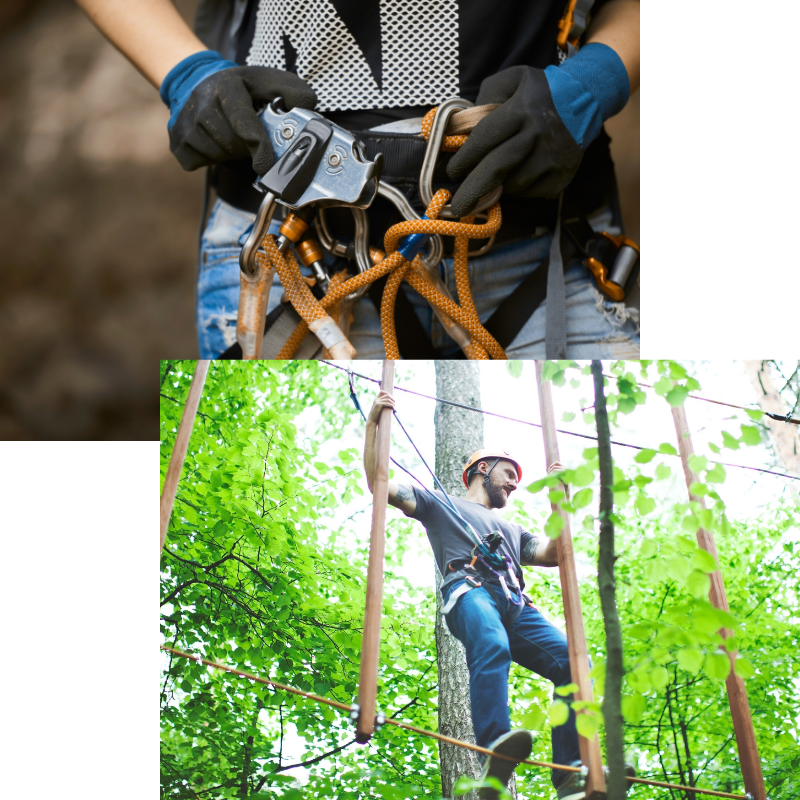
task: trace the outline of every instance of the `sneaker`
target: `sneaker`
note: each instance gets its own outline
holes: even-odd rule
[[[511,775],[518,764],[529,756],[532,748],[532,737],[530,731],[523,729],[518,729],[505,734],[497,738],[487,749],[514,759],[515,761],[487,756],[481,776],[481,780],[491,777],[497,778],[503,786],[507,786]],[[479,790],[479,800],[497,800],[501,794],[494,788],[484,787]]]
[[[585,797],[585,778],[580,772],[571,772],[569,776],[557,789],[557,796],[558,800],[583,800]],[[625,765],[625,772],[627,777],[636,777],[636,772],[634,766],[627,763]],[[604,766],[603,769],[606,776],[608,775],[608,767]],[[574,762],[571,766],[581,766],[581,762]]]

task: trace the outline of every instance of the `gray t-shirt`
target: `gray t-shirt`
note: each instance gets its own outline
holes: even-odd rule
[[[462,561],[470,558],[475,542],[462,523],[448,506],[446,501],[440,492],[431,492],[415,487],[416,508],[411,517],[421,522],[425,528],[439,569],[443,576],[443,586],[456,577],[456,573],[447,567],[453,561]],[[453,496],[448,496],[459,512],[481,538],[496,530],[500,530],[505,539],[498,551],[501,555],[511,555],[513,562],[519,563],[521,551],[531,539],[537,538],[518,524],[507,521],[494,511],[482,505]],[[518,573],[519,585],[524,586],[522,575]]]

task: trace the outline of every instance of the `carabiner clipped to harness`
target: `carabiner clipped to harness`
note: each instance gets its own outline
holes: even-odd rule
[[[629,285],[639,261],[639,246],[627,237],[621,235],[615,236],[608,233],[594,231],[584,215],[576,215],[562,220],[563,230],[584,259],[584,264],[593,274],[597,287],[606,297],[614,302],[622,302],[629,291]]]

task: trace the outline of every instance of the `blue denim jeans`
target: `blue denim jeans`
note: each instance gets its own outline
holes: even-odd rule
[[[217,199],[202,235],[198,279],[196,320],[201,358],[215,358],[235,342],[239,287],[238,254],[254,222],[254,216]],[[639,310],[606,301],[596,288],[592,276],[579,260],[565,264],[566,316],[568,356],[577,359],[602,358],[639,358]],[[528,274],[540,267],[549,253],[550,234],[510,243],[488,254],[469,260],[470,283],[475,304],[481,321],[486,322],[496,308]],[[359,359],[381,359],[385,357],[378,312],[369,298],[364,296],[355,306],[350,338]],[[545,358],[545,301],[535,311],[506,350],[509,358],[522,359]],[[401,290],[405,292],[424,327],[430,334],[439,358],[450,358],[459,355],[459,348],[446,334],[427,301],[408,285],[403,283]],[[440,272],[453,297],[457,298],[453,260],[445,257],[440,264]],[[276,274],[269,297],[268,312],[277,306],[284,291]],[[614,233],[609,211],[589,219],[594,227]],[[279,221],[275,218],[269,232],[277,233]]]
[[[464,644],[470,679],[471,711],[476,744],[485,747],[511,729],[508,705],[508,674],[512,661],[552,682],[557,687],[569,684],[571,679],[566,637],[534,608],[525,605],[517,620],[510,625],[502,621],[509,604],[500,587],[485,583],[479,588],[474,588],[462,595],[446,617],[449,631]],[[581,760],[574,712],[571,708],[568,722],[552,728],[553,763],[568,764]],[[557,787],[571,773],[553,770],[553,783]],[[454,589],[464,581],[457,581],[443,590],[443,598],[445,603]]]

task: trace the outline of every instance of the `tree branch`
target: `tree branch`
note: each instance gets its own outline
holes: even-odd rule
[[[268,778],[272,775],[285,771],[299,767],[306,767],[315,764],[355,743],[356,739],[353,739],[321,755],[309,760],[279,768],[263,776],[256,787],[256,793],[260,790]]]

